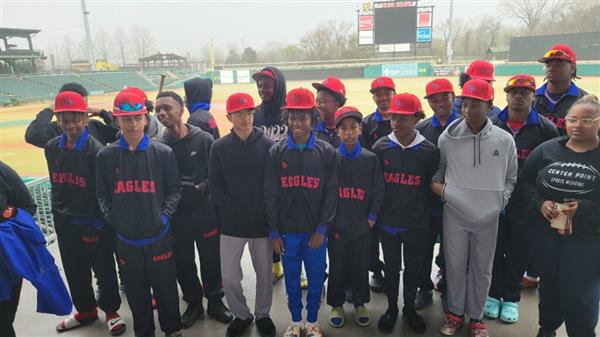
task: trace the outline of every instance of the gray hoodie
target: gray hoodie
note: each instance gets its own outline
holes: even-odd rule
[[[448,207],[452,207],[457,214],[462,214],[469,223],[488,223],[498,216],[501,211],[507,204],[516,183],[518,171],[516,150],[513,138],[505,131],[497,127],[488,119],[482,130],[477,134],[473,134],[463,117],[452,123],[439,138],[438,145],[440,152],[440,161],[438,170],[432,180],[445,183],[443,197],[446,201]]]

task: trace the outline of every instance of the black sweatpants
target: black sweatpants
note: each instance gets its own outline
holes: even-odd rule
[[[19,303],[22,284],[22,279],[13,285],[11,291],[10,299],[4,301],[0,301],[0,336],[5,337],[15,337],[16,335],[14,330],[13,325],[15,319],[17,308]]]
[[[435,258],[435,264],[439,267],[443,275],[444,269],[444,259],[442,245],[442,219],[441,214],[431,215],[431,230],[425,258],[422,275],[418,284],[418,288],[424,291],[428,291],[433,290],[434,286],[431,277],[433,262],[433,257],[435,245],[439,238],[440,247],[438,255]],[[444,290],[442,285],[444,280],[440,280],[439,289],[443,292]]]
[[[369,253],[370,258],[369,269],[372,272],[376,274],[381,274],[384,269],[384,263],[379,259],[380,253],[380,243],[381,239],[377,223],[371,232],[370,255]]]
[[[384,270],[386,279],[384,285],[384,292],[388,299],[388,308],[393,311],[397,308],[400,278],[400,272],[402,265],[402,260],[404,256],[403,287],[404,308],[414,309],[414,305],[418,282],[421,276],[429,241],[429,231],[419,230],[411,230],[397,234],[390,234],[382,229],[380,231],[382,247],[385,264]]]
[[[151,289],[156,299],[159,322],[162,331],[166,334],[172,333],[182,328],[176,277],[176,266],[173,251],[173,237],[168,233],[164,238],[143,247],[136,247],[117,239],[117,249],[125,286],[125,292],[133,315],[135,336],[140,337],[154,336],[155,330]]]
[[[106,224],[100,231],[90,225],[74,224],[66,217],[54,214],[54,220],[62,263],[65,273],[74,306],[78,312],[89,312],[99,306],[101,310],[107,313],[113,313],[119,309],[121,302],[118,285],[114,255],[115,245],[115,232]],[[98,285],[101,289],[98,304],[96,302],[92,279],[92,269],[97,278]]]
[[[489,296],[498,299],[511,302],[519,302],[521,297],[521,282],[529,257],[529,249],[527,239],[527,232],[523,223],[513,220],[506,216],[500,216],[496,249],[493,264],[492,279]]]
[[[539,324],[544,330],[549,331],[558,329],[564,321],[568,336],[577,337],[596,337],[595,328],[598,324],[600,297],[600,240],[580,240],[573,237],[560,235],[547,224],[535,224],[535,234],[531,239],[534,244],[535,252],[534,258],[540,272],[539,295]]]
[[[192,224],[190,220],[195,220],[179,210],[173,217],[172,226],[175,242],[174,250],[177,269],[177,280],[182,290],[184,300],[189,303],[200,302],[205,295],[209,300],[222,298],[224,294],[222,287],[220,260],[220,235],[216,227],[206,231],[201,230],[199,226]],[[195,247],[198,253],[200,262],[200,269],[202,284],[200,281],[195,260]]]
[[[345,301],[345,293],[344,289],[350,286],[353,291],[355,307],[363,305],[370,301],[369,279],[369,270],[371,239],[371,232],[351,241],[347,241],[332,231],[329,237],[328,245],[329,263],[329,273],[327,291],[327,304],[333,307],[342,307]],[[348,269],[348,261],[352,261]]]

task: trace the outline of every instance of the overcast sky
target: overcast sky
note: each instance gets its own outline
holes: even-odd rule
[[[185,1],[181,0],[143,1],[86,0],[93,37],[97,30],[103,30],[112,35],[116,28],[130,29],[136,25],[148,28],[154,37],[156,48],[162,52],[174,52],[184,55],[188,51],[194,56],[199,55],[209,39],[213,39],[216,46],[224,50],[228,45],[249,46],[261,50],[268,42],[296,43],[305,32],[316,27],[318,23],[327,20],[343,20],[356,23],[357,10],[364,1],[243,1]],[[35,49],[44,49],[49,55],[56,44],[60,45],[67,33],[75,41],[81,40],[84,34],[80,0],[54,1],[0,0],[0,27],[42,29],[33,41]],[[496,15],[500,0],[487,1],[479,0],[454,0],[454,15],[465,18],[481,15]],[[419,5],[434,5],[434,26],[448,18],[450,5],[450,0],[422,0]]]

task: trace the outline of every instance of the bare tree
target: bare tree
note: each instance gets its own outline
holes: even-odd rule
[[[62,63],[66,64],[67,68],[70,68],[73,60],[73,49],[77,47],[75,46],[74,45],[73,40],[67,35],[64,36],[61,48],[62,52],[61,53],[64,58]]]
[[[509,0],[504,0],[502,7],[506,11],[507,15],[516,19],[526,26],[527,35],[535,35],[538,31],[541,23],[545,20],[553,21],[561,10],[562,2],[561,0],[521,0],[517,1]]]
[[[105,61],[109,63],[109,57],[111,49],[109,43],[110,43],[108,35],[102,28],[101,30],[97,31],[94,37],[94,44],[96,55]]]
[[[154,49],[154,40],[152,36],[147,28],[143,28],[137,25],[132,29],[130,36],[130,40],[136,56],[138,61],[148,56]]]
[[[118,28],[115,32],[113,37],[116,45],[117,50],[119,53],[121,60],[122,67],[126,65],[126,58],[127,54],[126,45],[126,37],[123,28]]]
[[[600,17],[598,14],[600,11],[600,3],[596,1],[592,1],[588,2],[569,2],[564,5],[558,13],[557,18],[553,21],[545,20],[541,26],[543,31],[549,34],[572,33],[595,32],[600,30]]]
[[[306,33],[300,40],[300,47],[302,48],[307,59],[331,59],[342,58],[347,51],[352,25],[351,23],[343,21],[326,21],[319,24],[319,27]]]
[[[450,36],[450,21],[446,20],[441,24],[438,30],[440,33],[442,38],[445,43],[444,51],[446,52],[447,45],[450,40],[452,41],[453,49],[456,55],[457,51],[462,49],[463,45],[461,42],[458,46],[457,43],[461,41],[458,38],[463,31],[464,23],[461,18],[457,18],[452,21],[452,36]]]

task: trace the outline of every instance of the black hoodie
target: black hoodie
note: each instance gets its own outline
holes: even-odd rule
[[[264,133],[275,142],[279,140],[287,137],[287,126],[282,119],[281,107],[285,105],[286,93],[286,82],[283,73],[277,68],[268,66],[262,69],[261,71],[269,70],[276,76],[275,85],[275,91],[272,101],[267,103],[263,102],[255,109],[254,126],[261,128]]]
[[[233,132],[216,141],[212,149],[209,163],[210,197],[216,207],[222,234],[230,236],[250,238],[264,237],[268,235],[268,226],[265,207],[264,194],[264,176],[265,164],[269,149],[274,143],[259,129],[255,127],[248,140],[243,141]]]
[[[198,127],[212,135],[215,140],[220,137],[219,131],[213,115],[209,112],[212,95],[213,82],[210,79],[194,78],[184,82],[184,88],[186,97],[187,107],[190,115],[187,122],[192,125]]]
[[[0,160],[0,211],[5,209],[9,205],[23,209],[32,215],[35,214],[37,206],[29,193],[27,188],[16,171]],[[0,217],[0,221],[2,221],[2,217]]]

